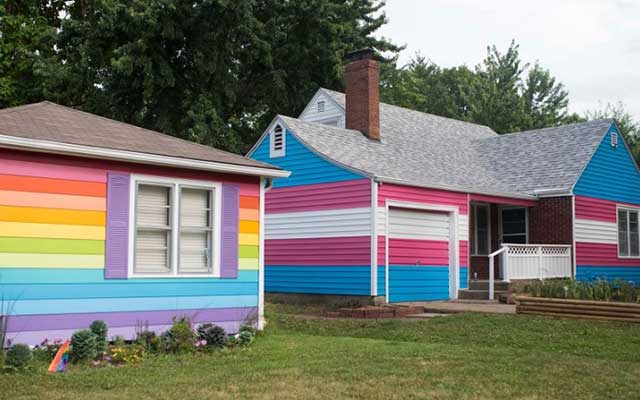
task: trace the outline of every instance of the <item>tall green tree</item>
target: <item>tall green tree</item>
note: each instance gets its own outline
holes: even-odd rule
[[[341,65],[344,52],[364,47],[373,47],[392,56],[400,49],[386,40],[376,39],[372,34],[387,21],[381,9],[385,3],[372,0],[197,0],[188,2],[177,0],[82,0],[70,4],[57,41],[61,63],[51,71],[45,95],[62,103],[201,143],[242,153],[256,140],[258,132],[277,113],[295,115],[301,111],[311,94],[320,86],[339,88],[341,84]]]

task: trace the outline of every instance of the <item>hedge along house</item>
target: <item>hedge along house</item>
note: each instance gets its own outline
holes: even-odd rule
[[[277,168],[236,155],[50,103],[44,102],[0,111],[0,297],[8,324],[8,340],[36,345],[44,339],[68,338],[74,330],[85,328],[94,320],[103,320],[109,325],[109,334],[134,338],[136,328],[146,327],[158,331],[164,331],[176,316],[188,316],[193,323],[213,322],[233,333],[243,321],[262,317],[262,213],[265,183],[274,177],[284,177],[289,174]]]
[[[346,95],[320,88],[298,118],[277,116],[248,155],[254,159],[271,163],[293,172],[288,179],[274,179],[274,188],[266,196],[265,284],[267,292],[324,295],[344,295],[392,302],[403,301],[493,297],[492,281],[575,276],[580,279],[621,278],[640,283],[640,264],[638,238],[638,210],[640,206],[640,180],[638,169],[613,120],[604,120],[497,136],[490,128],[379,103],[378,63],[370,50],[353,53],[345,69]],[[508,283],[496,283],[495,288],[505,290]]]

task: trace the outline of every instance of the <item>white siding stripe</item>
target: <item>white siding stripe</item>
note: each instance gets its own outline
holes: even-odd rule
[[[367,236],[371,235],[371,216],[370,208],[357,208],[286,213],[265,214],[265,239],[273,239],[313,238],[330,237],[344,237]]]
[[[582,219],[575,219],[575,240],[578,242],[600,243],[609,244],[617,244],[617,227],[615,222],[607,222]]]

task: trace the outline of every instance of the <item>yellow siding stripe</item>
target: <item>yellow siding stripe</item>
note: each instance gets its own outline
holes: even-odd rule
[[[259,245],[259,234],[241,233],[239,235],[239,244],[242,245]]]
[[[0,221],[15,222],[27,222],[36,223],[59,224],[86,225],[97,226],[104,226],[106,221],[106,213],[101,211],[86,211],[28,207],[22,207],[0,206]]]
[[[104,261],[105,257],[102,255],[87,255],[41,254],[0,253],[0,268],[5,267],[36,268],[104,268]]]
[[[78,239],[105,240],[106,228],[99,226],[68,225],[60,224],[44,224],[32,223],[10,222],[4,222],[0,221],[0,236],[11,237],[57,238],[62,239]]]
[[[255,270],[259,269],[259,260],[256,258],[240,258],[239,261],[239,269],[244,270]]]
[[[239,223],[239,233],[259,233],[259,222],[253,221],[247,221],[241,220]]]

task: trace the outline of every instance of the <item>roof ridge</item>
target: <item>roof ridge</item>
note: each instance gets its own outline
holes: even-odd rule
[[[380,101],[378,104],[399,109],[410,112],[428,116],[455,122],[458,123],[482,127],[486,128],[497,135],[500,135],[490,127],[486,125],[460,120],[453,118],[430,113],[399,106],[384,102]],[[345,93],[321,87],[320,89],[324,90],[328,92],[332,92],[346,97]]]
[[[564,129],[569,127],[573,127],[585,125],[592,125],[598,123],[608,122],[612,123],[616,120],[612,118],[601,118],[593,120],[581,122],[576,122],[568,124],[526,130],[522,131],[510,132],[502,134],[498,134],[497,137],[503,137],[520,135],[524,134],[537,133],[557,129]],[[491,139],[493,138],[486,138],[480,140]]]

